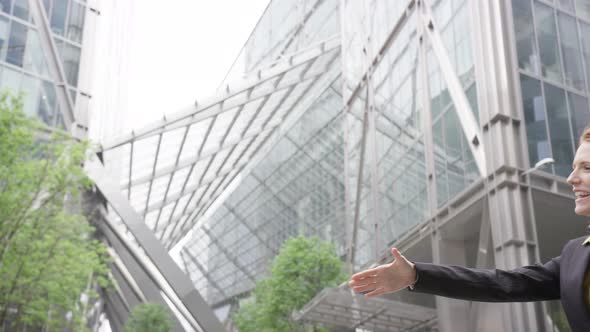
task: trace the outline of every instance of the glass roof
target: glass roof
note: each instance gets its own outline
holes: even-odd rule
[[[272,137],[280,133],[282,124],[298,105],[303,104],[310,90],[323,90],[331,83],[321,79],[336,65],[340,52],[340,40],[336,37],[313,46],[302,52],[283,58],[272,65],[255,73],[233,87],[228,85],[224,92],[203,103],[195,103],[194,107],[177,113],[104,144],[102,149],[106,167],[120,165],[121,172],[120,187],[134,208],[144,219],[147,225],[169,249],[175,244],[196,224],[215,200],[256,158],[257,153],[270,143]]]
[[[382,297],[368,299],[361,295],[353,294],[349,289],[335,288],[327,288],[320,293],[301,310],[295,313],[294,318],[298,320],[317,322],[340,329],[353,330],[357,328],[379,332],[380,331],[437,331],[437,317],[435,309],[386,299]]]

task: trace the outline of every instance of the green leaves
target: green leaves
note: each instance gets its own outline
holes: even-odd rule
[[[253,301],[243,304],[234,319],[240,332],[259,331],[275,332],[280,331],[321,331],[323,330],[308,324],[293,321],[290,314],[295,310],[300,309],[324,288],[336,286],[346,280],[346,276],[342,271],[342,263],[337,256],[334,246],[315,237],[311,238],[297,237],[288,240],[284,243],[279,253],[275,258],[271,267],[269,277],[258,282],[253,292]]]
[[[32,326],[45,326],[49,331],[60,330],[66,327],[78,331],[83,330],[84,311],[86,304],[81,301],[81,293],[96,297],[91,287],[91,280],[98,280],[103,284],[108,273],[106,251],[103,245],[90,237],[94,230],[83,215],[78,214],[80,193],[91,184],[81,166],[87,155],[88,143],[76,141],[66,134],[58,131],[51,133],[37,122],[22,115],[20,100],[3,93],[0,97],[0,177],[0,325],[9,320],[13,322],[12,330],[21,330],[25,324]]]
[[[136,306],[132,311],[125,325],[124,332],[168,332],[172,330],[173,326],[173,322],[169,316],[168,312],[162,305],[151,303],[144,303]]]

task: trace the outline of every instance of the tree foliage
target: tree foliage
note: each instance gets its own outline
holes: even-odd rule
[[[342,261],[337,257],[334,246],[315,237],[311,238],[297,237],[286,241],[272,263],[269,277],[258,282],[253,292],[253,300],[243,305],[233,318],[240,332],[258,331],[262,332],[297,331],[322,331],[319,327],[294,321],[291,317],[292,311],[300,309],[322,290],[327,287],[333,287],[344,281],[346,277],[342,271]]]
[[[68,135],[59,131],[51,133],[37,121],[28,118],[23,114],[20,99],[3,93],[0,98],[0,326],[6,323],[11,325],[11,330],[21,330],[26,326],[45,326],[49,331],[58,330],[66,327],[78,331],[83,329],[86,299],[97,297],[88,286],[90,279],[106,285],[107,266],[105,247],[92,237],[93,230],[84,216],[76,212],[81,192],[89,187],[90,183],[81,166],[86,158],[88,143],[75,141]],[[81,297],[82,292],[88,296]]]
[[[134,309],[133,309],[125,325],[124,332],[168,332],[172,330],[173,326],[173,322],[169,315],[168,311],[161,304],[148,303],[137,305]]]

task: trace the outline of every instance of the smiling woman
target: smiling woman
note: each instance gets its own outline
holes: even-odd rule
[[[364,292],[367,298],[408,288],[413,291],[466,300],[486,302],[520,302],[554,300],[560,299],[572,331],[590,331],[590,272],[588,267],[590,259],[590,237],[586,235],[569,241],[563,248],[561,254],[543,265],[536,264],[507,271],[475,269],[463,267],[410,262],[395,248],[390,249],[395,261],[352,275],[349,285],[355,292]],[[575,213],[582,216],[590,217],[590,126],[582,132],[573,163],[573,169],[566,182],[572,185],[575,196]]]
[[[567,180],[567,182],[573,186],[573,190],[576,198],[575,203],[575,213],[579,215],[590,216],[590,135],[590,128],[587,127],[580,138],[580,144],[575,156],[573,163],[573,169]]]

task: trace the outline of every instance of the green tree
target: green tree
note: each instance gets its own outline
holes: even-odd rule
[[[234,320],[240,332],[256,331],[261,332],[298,331],[323,331],[320,327],[294,321],[291,317],[292,311],[300,309],[324,288],[336,286],[346,280],[346,276],[342,271],[342,263],[337,256],[333,245],[316,238],[295,237],[286,241],[272,263],[269,277],[258,282],[254,290],[250,302],[244,304],[234,316]]]
[[[81,192],[89,188],[90,183],[81,166],[87,157],[88,143],[76,141],[63,132],[57,131],[52,132],[37,121],[28,118],[23,114],[20,99],[3,93],[0,98],[0,326],[9,322],[12,330],[21,331],[26,326],[42,326],[51,331],[69,328],[78,331],[83,329],[84,321],[85,299],[97,297],[89,285],[91,280],[107,286],[106,251],[103,244],[92,237],[94,231],[84,216],[77,212]]]
[[[167,310],[162,305],[153,303],[145,303],[137,306],[133,309],[125,325],[124,332],[168,332],[172,330],[173,326],[173,322],[169,315]]]

